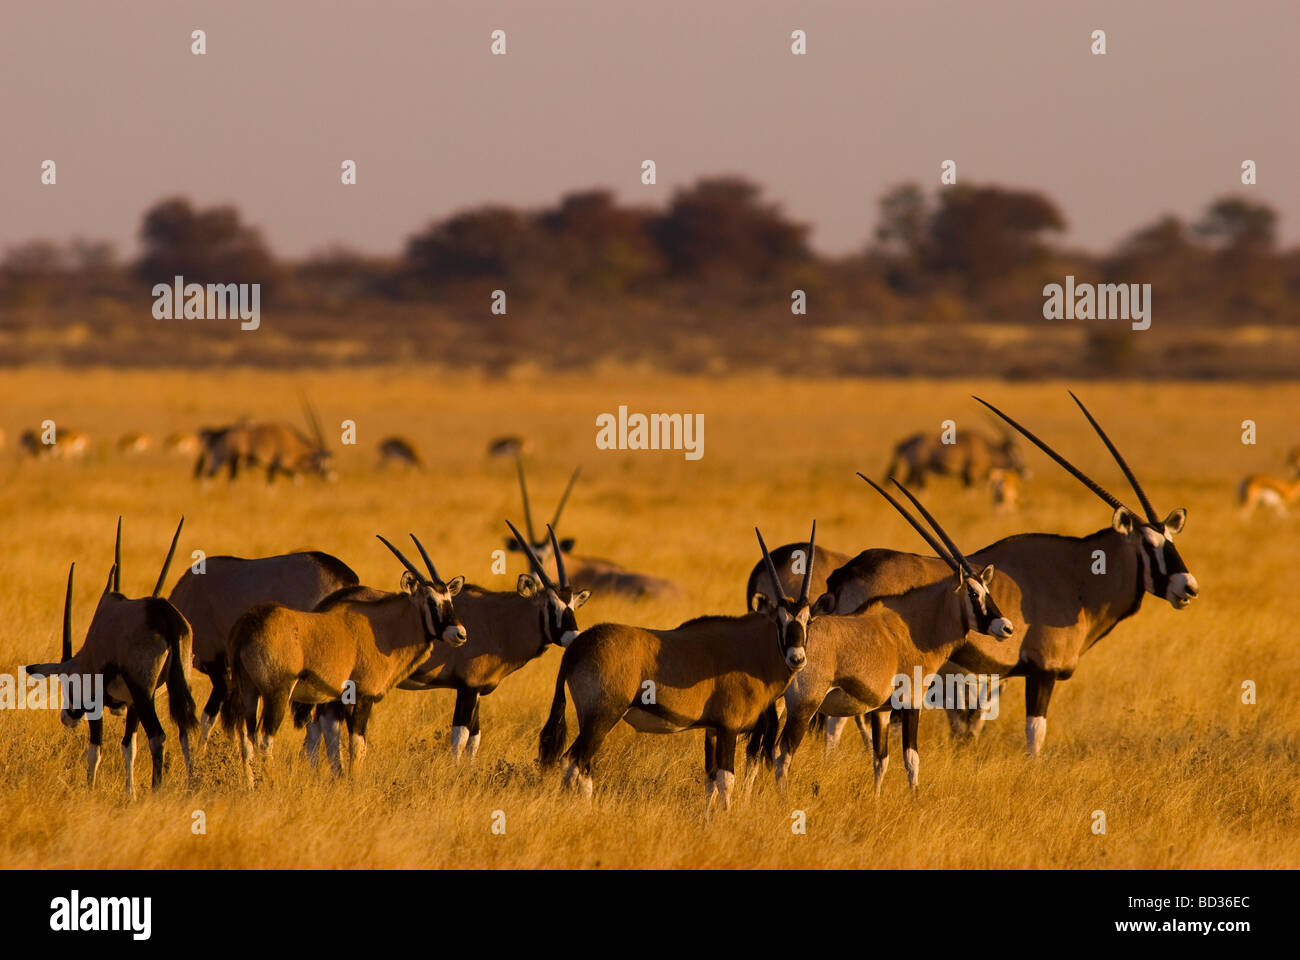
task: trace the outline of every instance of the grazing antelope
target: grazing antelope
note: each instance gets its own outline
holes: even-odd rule
[[[164,438],[162,446],[164,452],[168,454],[183,455],[195,455],[199,453],[200,447],[199,435],[191,431],[183,431],[170,433]]]
[[[149,435],[135,431],[130,431],[118,438],[116,445],[117,452],[126,455],[147,453],[152,447],[152,439]]]
[[[456,695],[450,742],[454,759],[473,759],[480,743],[479,698],[488,695],[508,676],[546,652],[550,645],[566,647],[578,633],[575,612],[590,598],[590,590],[576,590],[569,581],[562,558],[553,581],[538,556],[529,547],[525,550],[535,574],[521,574],[515,591],[493,591],[467,584],[457,599],[457,611],[468,632],[468,641],[458,648],[434,647],[427,658],[400,687],[408,690],[455,689]],[[512,532],[523,542],[518,531],[507,521]],[[554,530],[548,526],[548,535],[554,540]]]
[[[274,602],[291,609],[309,611],[334,591],[358,584],[359,578],[345,563],[330,554],[314,551],[251,559],[229,556],[205,557],[202,574],[189,569],[179,578],[168,599],[187,619],[192,629],[194,662],[199,671],[207,675],[213,687],[202,714],[198,749],[202,750],[227,694],[227,644],[231,629],[241,615],[257,604]]]
[[[571,554],[574,538],[549,539],[535,535],[522,460],[517,458],[516,463],[528,536],[526,541],[517,535],[505,540],[508,551],[519,552],[527,545],[552,574],[557,571],[556,558],[561,551],[573,582],[577,588],[638,600],[674,598],[681,595],[680,588],[671,581],[651,575],[634,572],[608,560]],[[580,467],[575,469],[556,508],[554,516],[547,528],[558,527],[559,518],[580,472]]]
[[[907,486],[924,488],[927,473],[943,476],[960,476],[965,486],[969,488],[988,479],[991,470],[998,468],[1024,475],[1024,466],[1014,439],[1006,433],[999,442],[976,430],[963,429],[958,431],[953,443],[947,445],[931,434],[917,433],[900,442],[895,448],[885,475],[886,480],[898,476],[900,466],[906,468],[900,479]]]
[[[387,466],[390,462],[402,466],[412,468],[419,472],[424,472],[424,465],[412,442],[401,436],[391,436],[382,440],[378,447],[381,468]]]
[[[806,570],[798,598],[785,596],[774,570],[769,566],[773,595],[757,591],[750,599],[751,612],[741,617],[707,616],[691,619],[674,629],[658,630],[603,622],[583,632],[567,647],[559,669],[550,715],[540,735],[539,758],[544,767],[559,761],[565,738],[566,684],[573,699],[580,732],[563,756],[568,762],[564,782],[591,797],[593,760],[606,736],[621,719],[642,733],[675,733],[699,727],[706,731],[706,810],[717,793],[724,809],[729,808],[734,781],[735,748],[738,736],[753,729],[760,718],[806,663],[807,626],[811,608],[808,592],[813,570]],[[766,557],[766,548],[756,527],[759,542]]]
[[[1008,470],[1000,467],[992,469],[989,473],[989,483],[994,510],[1001,513],[1013,512],[1018,508],[1020,485],[1020,474],[1013,470]]]
[[[1128,480],[1144,510],[1143,519],[1033,434],[987,402],[976,399],[1005,420],[1113,509],[1111,524],[1085,537],[1072,537],[1049,534],[1021,534],[1003,539],[970,555],[973,564],[991,563],[1015,583],[1026,600],[1021,612],[1022,640],[1018,649],[974,636],[956,652],[942,673],[969,671],[1010,677],[1023,676],[1026,681],[1026,745],[1029,756],[1039,755],[1047,733],[1046,713],[1056,681],[1068,679],[1077,668],[1080,656],[1125,620],[1137,613],[1146,594],[1165,600],[1181,611],[1198,596],[1199,586],[1175,547],[1174,537],[1185,529],[1186,511],[1179,507],[1161,521],[1124,458],[1075,394],[1070,394]],[[838,612],[852,611],[879,596],[898,593],[946,575],[940,560],[885,550],[867,550],[833,573],[827,582]]]
[[[47,457],[51,459],[77,460],[84,459],[89,451],[90,444],[89,437],[84,432],[65,428],[58,428],[54,435],[54,443],[44,443],[41,431],[30,429],[24,431],[19,438],[19,447],[33,458]]]
[[[517,460],[524,455],[531,453],[533,449],[532,442],[522,437],[515,435],[496,437],[489,442],[487,450],[487,455],[492,458],[512,458]]]
[[[1248,476],[1241,481],[1238,493],[1241,517],[1246,517],[1258,506],[1268,506],[1280,517],[1289,516],[1287,506],[1300,496],[1300,477],[1290,482],[1268,475],[1256,474]]]
[[[408,571],[401,579],[402,592],[376,595],[370,588],[347,588],[326,599],[313,612],[303,612],[275,603],[258,604],[242,615],[231,630],[227,655],[230,672],[228,695],[222,708],[222,721],[233,735],[240,710],[245,721],[240,745],[248,786],[253,786],[253,738],[258,729],[258,709],[261,704],[260,747],[270,765],[275,737],[291,702],[330,706],[319,714],[320,729],[334,773],[341,772],[338,725],[344,703],[348,703],[351,756],[354,771],[365,757],[367,722],[375,704],[419,666],[437,640],[459,647],[468,639],[452,605],[464,582],[460,576],[444,582],[429,565],[432,579],[426,578],[382,535],[380,539]],[[353,590],[367,590],[365,597],[350,596]]]
[[[268,484],[273,483],[278,473],[286,474],[297,484],[306,473],[314,473],[329,481],[338,479],[333,467],[333,453],[329,450],[313,407],[304,402],[305,413],[312,432],[311,439],[290,425],[277,422],[243,423],[215,429],[205,429],[200,432],[203,448],[195,464],[194,478],[210,479],[225,466],[230,481],[234,481],[241,465],[266,468]]]
[[[121,559],[121,521],[118,522],[115,561],[80,650],[72,654],[71,612],[74,565],[69,568],[63,620],[61,661],[27,666],[27,673],[38,676],[102,675],[106,704],[100,704],[99,717],[87,717],[89,728],[87,759],[87,784],[93,788],[99,763],[103,724],[102,706],[115,710],[126,707],[125,730],[122,745],[125,768],[125,789],[129,799],[133,794],[132,769],[135,756],[137,728],[143,724],[152,759],[152,789],[162,786],[164,730],[156,712],[155,696],[159,688],[166,685],[170,715],[177,726],[187,774],[192,778],[189,733],[197,724],[189,683],[191,640],[190,626],[176,608],[160,596],[184,520],[182,516],[151,596],[129,600],[120,591]],[[84,702],[81,707],[65,706],[60,716],[65,726],[74,727],[87,712]]]
[[[898,677],[907,677],[912,688],[901,709],[905,763],[911,789],[916,790],[919,777],[918,728],[925,691],[910,678],[932,676],[966,640],[968,633],[982,634],[1001,644],[1015,632],[1014,620],[1003,613],[1003,606],[1014,616],[1022,604],[1016,584],[988,563],[978,573],[927,509],[902,485],[893,481],[919,511],[933,533],[873,480],[859,474],[907,520],[956,577],[956,589],[948,578],[875,600],[853,614],[834,616],[835,595],[824,593],[813,607],[808,629],[812,659],[785,691],[786,719],[775,770],[778,784],[784,786],[795,752],[818,709],[831,717],[853,717],[873,713],[875,784],[878,794],[888,761],[885,721],[891,699]],[[994,599],[994,588],[1003,600]]]

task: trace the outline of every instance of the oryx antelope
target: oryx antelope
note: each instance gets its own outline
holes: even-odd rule
[[[1290,482],[1273,476],[1257,474],[1245,477],[1241,482],[1238,492],[1238,499],[1243,517],[1247,516],[1258,506],[1270,507],[1279,517],[1288,515],[1288,506],[1300,496],[1300,477]]]
[[[194,468],[194,478],[213,478],[224,466],[231,481],[236,479],[239,469],[244,466],[265,468],[268,484],[273,483],[278,473],[283,473],[298,483],[304,474],[316,474],[331,482],[338,477],[333,468],[333,457],[313,408],[304,402],[306,416],[312,432],[311,439],[290,425],[278,422],[241,423],[216,429],[205,429],[200,432],[202,448]]]
[[[793,679],[785,692],[786,718],[775,769],[778,783],[784,785],[795,753],[817,710],[835,718],[872,713],[875,780],[877,793],[888,763],[886,724],[898,677],[907,678],[910,691],[900,692],[904,754],[910,787],[916,790],[919,777],[918,728],[925,691],[913,678],[932,676],[966,640],[968,633],[983,634],[1000,644],[1013,635],[1021,598],[1015,584],[988,563],[978,573],[935,519],[905,487],[893,481],[919,511],[933,533],[882,488],[860,473],[910,524],[956,577],[955,589],[950,579],[915,587],[897,595],[879,597],[851,615],[834,615],[835,596],[826,592],[814,603],[808,629],[811,654],[808,666]]]
[[[616,595],[631,599],[657,599],[678,597],[681,592],[677,585],[666,579],[629,570],[611,561],[592,557],[574,555],[570,552],[575,542],[573,538],[550,539],[537,535],[534,529],[522,460],[516,461],[528,537],[526,541],[518,535],[505,539],[507,550],[520,552],[526,543],[551,575],[557,571],[556,557],[561,551],[564,555],[564,562],[575,587],[599,593]],[[558,527],[558,522],[581,468],[577,468],[571,476],[548,528]]]
[[[100,759],[104,706],[116,711],[126,706],[125,729],[122,745],[125,768],[125,789],[129,798],[133,793],[132,771],[138,726],[144,726],[152,759],[152,788],[162,785],[164,731],[156,711],[155,697],[159,688],[166,685],[170,715],[177,726],[187,774],[192,777],[188,734],[197,724],[189,682],[191,647],[190,626],[174,606],[160,596],[183,524],[183,517],[177,528],[152,595],[128,600],[120,591],[121,563],[121,520],[118,524],[114,563],[80,651],[73,655],[71,613],[74,565],[69,569],[64,608],[61,661],[27,666],[27,673],[38,676],[102,676],[105,702],[89,712],[85,703],[74,707],[67,698],[60,719],[70,728],[86,715],[89,728],[87,759],[87,784],[93,788]]]
[[[1161,521],[1124,458],[1074,393],[1070,394],[1119,466],[1141,503],[1145,517],[1139,516],[1026,429],[983,400],[978,401],[1002,417],[1114,510],[1110,525],[1085,537],[1072,537],[1049,534],[1021,534],[1003,539],[968,556],[974,565],[992,563],[1016,584],[1025,600],[1020,615],[1022,641],[1018,647],[973,636],[953,656],[944,673],[966,671],[1011,677],[1022,676],[1026,679],[1026,743],[1029,756],[1038,755],[1045,740],[1047,707],[1057,679],[1068,679],[1077,668],[1080,656],[1124,620],[1138,613],[1145,593],[1167,601],[1176,609],[1184,609],[1198,594],[1198,586],[1174,545],[1174,536],[1183,531],[1187,512],[1179,507]],[[940,560],[885,550],[867,550],[833,573],[827,582],[838,612],[852,611],[879,596],[898,593],[946,575]]]
[[[551,712],[540,736],[539,755],[542,765],[553,765],[560,757],[566,735],[565,686],[572,695],[580,732],[563,756],[568,761],[564,782],[591,796],[593,760],[606,736],[621,719],[643,733],[675,733],[694,728],[706,729],[706,805],[718,794],[724,808],[729,807],[734,784],[735,750],[738,736],[750,730],[806,663],[807,624],[811,613],[808,592],[813,570],[807,569],[798,598],[785,596],[778,577],[771,576],[772,593],[757,591],[750,599],[751,612],[741,617],[707,616],[691,619],[674,629],[658,630],[603,622],[583,632],[567,647],[558,672]]]
[[[379,458],[379,464],[381,468],[391,463],[401,466],[411,468],[419,472],[424,472],[424,464],[413,443],[406,438],[399,436],[392,436],[382,439],[378,446]]]
[[[194,663],[210,680],[213,688],[201,715],[199,749],[203,748],[227,694],[227,645],[232,627],[241,615],[257,604],[273,602],[292,609],[309,611],[334,591],[358,584],[359,578],[346,564],[331,555],[314,551],[251,559],[229,556],[205,557],[201,574],[189,569],[179,578],[168,599],[186,617],[192,629]]]
[[[493,591],[467,584],[456,601],[457,612],[469,635],[466,643],[459,648],[433,647],[428,657],[400,687],[409,690],[454,689],[456,694],[450,743],[454,759],[473,759],[480,742],[479,698],[490,694],[505,678],[546,652],[551,645],[566,647],[578,633],[576,612],[589,598],[592,591],[575,589],[566,573],[567,562],[562,557],[554,580],[530,546],[525,548],[533,573],[519,575],[516,591]],[[507,521],[510,530],[523,542],[518,530]],[[554,530],[548,526],[548,534],[554,543]]]
[[[314,612],[297,611],[277,603],[259,604],[242,615],[231,630],[227,655],[230,673],[228,693],[221,716],[231,734],[242,713],[241,753],[249,786],[253,785],[253,736],[259,730],[258,708],[261,704],[260,747],[270,765],[275,737],[291,702],[331,705],[319,715],[320,732],[335,773],[341,772],[338,725],[344,704],[349,704],[352,764],[355,771],[364,757],[367,725],[373,706],[417,668],[438,640],[456,646],[466,643],[466,631],[457,618],[452,601],[464,582],[460,576],[444,582],[430,569],[432,579],[425,577],[382,535],[379,539],[403,564],[402,592],[357,598],[349,592],[368,588],[346,588],[323,601]]]
[[[886,480],[897,477],[908,487],[924,488],[927,474],[960,477],[967,488],[988,479],[991,469],[1000,468],[1025,476],[1025,470],[1014,438],[1007,433],[998,441],[977,430],[963,428],[956,431],[953,444],[943,443],[940,437],[926,433],[917,433],[900,442],[895,448],[885,475]]]
[[[489,443],[487,449],[488,456],[494,458],[512,458],[517,459],[532,452],[533,446],[532,442],[520,436],[514,435],[495,437]]]

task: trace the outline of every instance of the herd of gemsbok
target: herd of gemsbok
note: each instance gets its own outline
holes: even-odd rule
[[[422,568],[380,536],[402,568],[397,592],[365,586],[343,560],[317,551],[258,558],[208,557],[201,571],[187,570],[164,600],[162,593],[181,529],[177,529],[151,596],[131,599],[121,591],[121,520],[112,569],[79,651],[72,652],[72,569],[68,572],[60,661],[27,666],[28,676],[60,678],[64,724],[88,719],[87,782],[94,786],[103,734],[103,713],[69,696],[74,677],[102,676],[104,709],[126,715],[122,747],[129,796],[137,727],[145,727],[155,789],[162,783],[164,730],[154,700],[163,686],[191,778],[191,731],[205,750],[218,718],[239,746],[247,785],[273,776],[273,744],[286,716],[305,731],[304,749],[314,766],[322,741],[333,772],[342,773],[341,728],[347,726],[352,769],[363,761],[370,713],[393,690],[456,690],[450,745],[457,760],[474,758],[480,742],[479,700],[553,645],[563,649],[551,708],[539,735],[542,767],[562,765],[564,784],[591,797],[594,761],[606,737],[621,720],[645,734],[704,729],[706,804],[733,802],[737,745],[748,736],[749,780],[766,765],[783,788],[804,735],[820,723],[831,747],[850,717],[871,745],[877,792],[887,767],[890,714],[898,713],[909,786],[919,783],[918,726],[933,687],[971,691],[970,698],[940,698],[956,731],[975,734],[1007,678],[1025,678],[1027,753],[1042,751],[1053,685],[1072,676],[1082,654],[1137,610],[1148,593],[1182,610],[1199,592],[1175,545],[1187,518],[1182,508],[1160,517],[1124,457],[1082,403],[1070,394],[1132,488],[1140,510],[1131,509],[1024,426],[984,400],[979,401],[1088,488],[1112,510],[1108,524],[1083,537],[1024,532],[972,551],[963,550],[912,491],[927,464],[945,463],[969,483],[995,469],[1024,471],[1009,438],[939,453],[911,439],[898,447],[890,469],[907,464],[904,481],[887,478],[907,501],[859,473],[918,532],[929,554],[871,547],[854,555],[830,550],[811,537],[769,550],[757,528],[758,559],[746,584],[745,614],[700,616],[667,630],[610,622],[580,628],[577,613],[594,592],[638,599],[676,593],[674,583],[570,552],[574,541],[555,532],[577,471],[542,536],[535,530],[521,462],[524,532],[508,521],[508,548],[525,554],[529,568],[511,590],[493,590],[440,574],[424,545],[412,534]],[[203,474],[260,450],[256,430],[229,427]],[[189,687],[193,667],[211,679],[212,694],[199,712]],[[314,437],[301,454],[316,463],[323,436],[312,416]],[[287,469],[279,456],[258,455],[270,471]],[[571,698],[578,728],[570,741],[566,719]]]

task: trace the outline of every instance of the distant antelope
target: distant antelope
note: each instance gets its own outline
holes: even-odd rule
[[[89,437],[83,432],[66,428],[57,428],[53,436],[54,442],[44,443],[41,431],[30,429],[24,431],[19,437],[19,447],[34,458],[47,457],[53,459],[77,460],[84,459],[89,451],[90,445]]]
[[[451,740],[452,757],[473,759],[480,742],[479,697],[489,695],[505,678],[546,652],[550,645],[565,647],[579,634],[575,614],[591,595],[590,590],[576,590],[570,582],[562,559],[554,581],[530,546],[525,548],[534,573],[520,575],[515,591],[491,591],[468,584],[456,600],[457,611],[468,632],[468,642],[457,648],[434,646],[428,657],[400,687],[407,690],[454,689],[456,693]],[[518,531],[507,521],[512,532],[523,542]],[[554,531],[548,526],[549,537],[554,538]]]
[[[198,434],[191,431],[169,433],[164,439],[162,446],[163,451],[168,454],[185,455],[195,455],[199,453],[200,443]]]
[[[148,452],[152,447],[152,439],[149,435],[135,431],[131,431],[118,438],[116,448],[119,454],[140,454]]]
[[[412,442],[402,436],[391,436],[382,440],[378,446],[381,468],[391,463],[412,468],[420,472],[424,472],[424,465]]]
[[[194,663],[212,682],[211,694],[201,714],[200,750],[204,748],[209,732],[227,695],[227,644],[231,629],[240,616],[256,605],[273,602],[292,609],[309,611],[334,591],[358,584],[359,578],[345,563],[330,554],[314,551],[251,559],[229,556],[206,556],[202,574],[188,568],[173,588],[168,600],[186,617],[192,627]]]
[[[490,441],[487,450],[488,456],[494,458],[512,458],[517,460],[524,455],[532,452],[533,448],[531,441],[516,435],[497,437]]]
[[[563,756],[568,761],[564,783],[591,797],[593,760],[605,738],[621,719],[642,733],[674,733],[701,727],[714,736],[706,739],[706,806],[718,794],[724,809],[730,807],[737,737],[753,728],[761,716],[805,665],[811,569],[805,575],[799,597],[785,597],[771,567],[773,595],[756,591],[750,602],[752,612],[742,617],[708,616],[692,619],[671,630],[657,630],[603,622],[584,631],[567,647],[558,672],[551,712],[540,736],[539,759],[545,767],[559,761],[566,734],[565,687],[573,697],[580,732]]]
[[[995,468],[989,472],[989,482],[994,510],[998,512],[1012,512],[1018,509],[1020,485],[1020,474],[1015,471],[1002,468]]]
[[[1185,529],[1186,511],[1179,507],[1161,521],[1124,458],[1074,393],[1070,394],[1119,466],[1141,503],[1145,516],[1144,520],[1018,423],[982,399],[976,399],[1005,420],[1113,509],[1112,524],[1088,536],[1071,537],[1048,534],[1019,534],[997,542],[969,555],[973,564],[992,563],[1015,583],[1027,602],[1022,611],[1023,631],[1019,648],[973,635],[955,654],[942,673],[966,671],[1026,678],[1026,743],[1029,756],[1039,755],[1047,733],[1046,713],[1056,680],[1069,678],[1077,668],[1080,656],[1120,623],[1139,611],[1144,593],[1161,598],[1180,611],[1198,596],[1199,588],[1174,545],[1174,537]],[[839,613],[858,609],[877,597],[896,594],[947,575],[943,561],[889,550],[866,550],[832,574],[827,583]]]
[[[632,599],[658,599],[680,596],[680,588],[669,580],[651,575],[634,572],[608,560],[571,554],[574,538],[549,539],[535,534],[522,460],[517,458],[516,463],[525,517],[525,528],[528,534],[527,542],[551,574],[556,571],[556,551],[564,552],[565,564],[576,587],[591,590],[604,595],[616,595]],[[550,527],[556,527],[570,493],[580,473],[580,467],[575,469],[556,508]],[[508,551],[522,551],[524,541],[517,536],[505,540]]]
[[[911,789],[917,789],[919,777],[918,728],[925,690],[910,682],[919,670],[921,678],[934,674],[966,640],[968,633],[982,634],[1001,644],[1015,632],[1014,620],[1003,613],[1004,606],[1015,618],[1022,604],[1016,584],[988,563],[977,573],[936,520],[906,488],[894,481],[933,529],[933,534],[885,490],[860,473],[910,524],[956,577],[956,587],[947,579],[874,600],[853,615],[830,615],[836,603],[833,594],[823,594],[813,607],[809,628],[810,662],[785,691],[786,720],[776,764],[777,782],[783,783],[800,742],[818,710],[832,717],[855,717],[872,712],[874,740],[875,784],[878,794],[888,761],[885,722],[898,677],[908,678],[911,688],[906,707],[901,708],[904,754]],[[995,601],[994,590],[1003,598]]]
[[[189,733],[196,726],[195,707],[189,687],[191,640],[190,626],[176,608],[160,596],[185,518],[178,525],[153,593],[147,598],[127,599],[120,591],[121,557],[121,522],[119,517],[114,563],[81,649],[72,655],[71,622],[74,565],[69,568],[64,610],[61,661],[27,666],[27,673],[39,676],[102,675],[106,702],[99,707],[126,708],[125,729],[122,745],[125,767],[125,788],[128,798],[133,794],[132,772],[138,727],[143,724],[152,758],[152,788],[162,785],[164,732],[156,711],[155,698],[158,688],[166,686],[171,717],[177,726],[187,774],[192,778]],[[103,717],[88,719],[87,784],[93,788],[100,759]],[[74,727],[87,712],[84,702],[81,707],[65,707],[60,717],[65,725]]]
[[[333,457],[312,407],[304,402],[306,416],[314,436],[310,438],[287,424],[275,422],[245,423],[219,428],[201,430],[200,437],[203,448],[195,464],[194,477],[208,479],[225,467],[230,481],[235,480],[240,466],[265,467],[268,484],[273,483],[278,473],[282,473],[299,483],[303,474],[314,473],[331,482],[338,477],[333,468]]]
[[[957,431],[953,444],[945,444],[937,437],[927,433],[917,433],[900,442],[896,447],[885,475],[886,480],[897,476],[908,487],[924,488],[927,473],[943,476],[959,476],[967,488],[986,480],[995,467],[1023,475],[1025,470],[1014,439],[1008,434],[998,441],[974,429],[962,429]],[[905,471],[899,475],[899,467]]]
[[[1300,477],[1290,482],[1269,475],[1255,474],[1243,479],[1239,487],[1238,497],[1242,516],[1247,516],[1258,506],[1268,506],[1279,516],[1288,516],[1287,506],[1300,496]]]
[[[332,706],[318,716],[327,753],[336,773],[341,771],[338,725],[342,711],[337,709],[350,700],[351,757],[354,771],[365,757],[367,724],[374,705],[418,667],[437,640],[459,647],[468,639],[452,605],[464,582],[460,576],[444,582],[431,569],[432,579],[425,578],[387,539],[379,538],[408,571],[402,578],[402,592],[355,598],[345,588],[311,612],[297,611],[277,603],[259,604],[242,615],[231,630],[227,658],[230,668],[229,692],[222,709],[222,719],[232,734],[240,712],[245,722],[240,746],[248,785],[253,786],[253,736],[259,730],[258,708],[261,704],[261,750],[270,764],[275,737],[291,702]]]

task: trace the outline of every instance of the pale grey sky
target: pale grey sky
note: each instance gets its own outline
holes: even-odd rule
[[[955,159],[960,180],[1039,189],[1057,200],[1070,224],[1069,242],[1099,250],[1166,211],[1193,219],[1213,196],[1242,191],[1279,209],[1284,242],[1300,240],[1297,101],[1300,4],[1293,0],[1141,2],[742,2],[734,0],[451,2],[219,2],[55,0],[4,4],[0,22],[0,249],[33,236],[108,238],[131,254],[142,210],[165,194],[186,194],[201,204],[235,202],[281,254],[295,256],[336,243],[375,253],[399,251],[406,236],[435,217],[487,201],[537,207],[575,189],[606,185],[624,201],[663,206],[674,189],[702,175],[735,172],[754,178],[792,215],[812,225],[814,246],[834,254],[857,248],[868,238],[882,190],[907,179],[937,186],[941,160]],[[1258,162],[1259,185],[1245,189],[1238,181],[1243,158]],[[358,161],[359,185],[339,185],[340,162]],[[507,30],[508,55],[489,55],[489,34]],[[808,31],[808,56],[790,54],[790,32]],[[1107,30],[1108,55],[1091,56],[1089,33]],[[58,186],[40,185],[40,162],[57,161]],[[207,56],[190,55],[190,32],[207,30]],[[643,159],[658,162],[658,185],[639,184]]]

